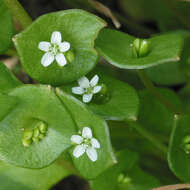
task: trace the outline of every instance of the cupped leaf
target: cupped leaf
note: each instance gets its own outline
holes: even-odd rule
[[[4,0],[0,0],[0,27],[0,54],[5,52],[10,46],[12,42],[12,37],[14,34],[13,21],[12,16],[10,12],[4,2]]]
[[[150,93],[146,90],[143,90],[139,92],[140,102],[139,115],[138,119],[140,123],[150,131],[158,134],[158,133],[166,135],[169,135],[172,129],[173,119],[173,113],[172,113],[162,104]],[[165,88],[158,88],[158,89],[163,96],[167,99],[180,110],[182,110],[182,104],[179,97],[172,90]]]
[[[59,163],[60,162],[56,162],[46,168],[34,170],[32,169],[28,169],[15,167],[1,162],[0,165],[0,171],[1,189],[6,190],[14,189],[15,190],[46,190],[53,186],[55,184],[62,179],[70,175],[70,172],[64,169]]]
[[[110,141],[109,130],[108,132],[108,127],[105,121],[87,109],[87,107],[78,100],[57,88],[56,92],[60,99],[70,112],[77,126],[79,131],[81,131],[84,127],[88,126],[92,131],[94,139],[95,137],[100,143],[100,148],[95,150],[97,150],[98,158],[95,162],[93,162],[89,159],[85,153],[81,156],[79,158],[75,158],[73,155],[73,149],[76,147],[74,146],[70,151],[72,158],[75,166],[78,170],[80,174],[84,177],[88,179],[92,179],[96,177],[106,169],[111,166],[116,162],[112,149]],[[73,133],[74,136],[77,133]]]
[[[96,69],[95,72],[89,74],[88,77],[90,79],[95,75],[99,75],[99,80],[98,84],[102,84],[106,85],[107,89],[107,93],[108,97],[107,100],[100,102],[92,100],[91,102],[87,104],[89,108],[90,109],[95,113],[107,120],[136,120],[138,113],[139,103],[139,99],[137,93],[134,88],[127,84],[119,80],[117,80],[101,71],[99,70],[101,69]],[[62,89],[73,95],[72,92],[72,87],[77,86],[79,85],[75,82],[75,83],[71,84],[61,87],[61,89]],[[75,96],[78,98],[81,100],[81,96]]]
[[[177,177],[186,182],[190,182],[190,157],[188,145],[189,145],[188,137],[190,136],[190,130],[189,126],[190,120],[190,115],[177,116],[176,114],[173,129],[170,140],[168,158],[170,168]]]
[[[163,64],[153,67],[149,68],[145,70],[149,78],[155,83],[161,85],[171,86],[174,85],[178,85],[182,84],[186,82],[186,78],[183,72],[181,67],[181,63],[179,62],[170,62],[172,63]]]
[[[16,87],[22,84],[13,74],[4,64],[0,62],[0,92],[6,92],[11,89]]]
[[[143,57],[137,58],[133,55],[133,51],[131,45],[135,39],[134,37],[124,33],[115,30],[107,29],[103,29],[100,33],[95,43],[95,47],[102,56],[110,63],[117,67],[124,69],[142,69],[154,66],[160,64],[174,61],[174,62],[178,61],[184,43],[184,39],[183,34],[178,33],[178,32],[162,34],[148,39],[150,50],[147,55]]]
[[[16,88],[9,93],[9,98],[17,98],[19,101],[16,106],[7,113],[0,122],[0,158],[6,162],[17,166],[29,168],[42,168],[49,165],[58,158],[63,151],[70,147],[70,136],[76,131],[74,123],[70,115],[56,96],[53,91],[49,86],[42,86],[24,85]],[[36,129],[37,126],[43,122],[47,126],[47,130],[46,134],[43,139],[38,142],[35,141],[26,148],[22,142],[25,131],[32,130]],[[2,113],[5,110],[1,110]]]
[[[33,78],[42,83],[48,83],[54,85],[60,85],[64,83],[70,82],[84,75],[93,69],[98,59],[97,53],[94,49],[94,41],[100,29],[105,26],[105,22],[98,17],[82,10],[65,10],[67,11],[62,11],[45,15],[36,20],[34,23],[21,33],[16,36],[14,41],[19,54],[21,59],[22,64],[26,72]],[[74,59],[71,63],[67,63],[64,67],[59,66],[55,60],[52,64],[45,68],[41,63],[41,59],[45,52],[41,51],[38,47],[39,43],[43,41],[51,42],[50,41],[51,36],[54,31],[59,31],[62,35],[62,40],[70,43],[72,52],[74,53]]]
[[[92,190],[97,190],[95,189],[104,190],[108,190],[106,189],[112,190],[116,190],[118,185],[118,177],[122,172],[127,171],[134,167],[138,160],[138,154],[134,152],[130,151],[126,149],[121,151],[116,154],[118,161],[118,163],[112,167],[108,169],[96,178],[96,179],[89,181],[90,186]],[[104,182],[107,181],[107,183]]]

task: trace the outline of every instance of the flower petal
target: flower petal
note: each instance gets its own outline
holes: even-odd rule
[[[68,42],[62,42],[64,43],[60,43],[59,46],[61,52],[65,52],[69,50],[70,48],[70,43]]]
[[[81,95],[82,94],[84,93],[84,89],[80,87],[73,87],[72,89],[72,93]]]
[[[98,158],[97,152],[95,148],[91,147],[88,147],[86,151],[87,154],[89,158],[92,162],[95,162]]]
[[[48,52],[48,51],[51,46],[52,45],[48,42],[43,41],[39,43],[38,48],[43,51]]]
[[[51,43],[57,44],[61,43],[62,39],[61,33],[58,31],[56,31],[52,33],[51,39]]]
[[[93,94],[84,94],[83,97],[83,102],[86,103],[90,102],[92,100]]]
[[[99,79],[98,75],[96,75],[91,79],[90,84],[90,85],[94,87],[95,86],[96,86],[99,80]]]
[[[88,88],[90,85],[88,78],[84,76],[85,77],[81,77],[78,81],[79,85],[80,85],[80,87],[84,88]]]
[[[58,54],[56,55],[56,59],[57,63],[61,66],[63,66],[67,64],[67,61],[65,57],[61,52],[60,54]]]
[[[77,145],[74,149],[73,152],[73,156],[77,158],[78,158],[84,154],[86,149],[86,146],[81,145]]]
[[[83,140],[83,138],[81,136],[77,135],[72,135],[71,137],[71,141],[72,143],[81,144]]]
[[[41,64],[45,67],[49,66],[54,60],[55,59],[53,55],[50,53],[48,52],[44,54],[41,60]]]
[[[98,140],[94,138],[91,139],[91,144],[93,148],[98,148],[96,149],[100,148],[100,144]]]
[[[95,86],[93,89],[93,93],[95,94],[99,92],[100,92],[100,91],[102,88],[102,86]]]
[[[85,138],[92,138],[92,130],[88,127],[84,127],[82,130],[82,137]]]

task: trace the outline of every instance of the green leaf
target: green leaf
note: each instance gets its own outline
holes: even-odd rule
[[[180,90],[178,94],[179,94],[179,98],[180,97],[183,104],[183,109],[184,113],[190,114],[190,85],[188,85],[186,86]]]
[[[140,123],[150,131],[159,134],[169,135],[172,129],[173,119],[173,113],[172,113],[151,94],[150,94],[148,90],[139,91],[140,101],[139,117],[138,119]],[[182,104],[179,98],[172,90],[165,88],[158,88],[161,94],[177,107],[180,110],[182,110]]]
[[[59,163],[60,162],[56,162],[49,166],[45,168],[36,170],[30,169],[20,168],[9,165],[2,162],[0,164],[0,173],[1,189],[6,190],[14,189],[15,190],[46,190],[53,186],[55,184],[62,179],[70,175],[70,172],[64,169]]]
[[[22,64],[26,72],[33,78],[42,83],[57,85],[73,81],[84,75],[93,69],[98,59],[97,53],[94,49],[94,41],[100,29],[106,25],[104,21],[98,17],[82,10],[65,10],[67,11],[62,11],[45,15],[36,20],[35,22],[20,34],[16,35],[15,40],[15,44],[21,59]],[[71,48],[74,53],[74,60],[63,67],[58,66],[55,60],[49,67],[44,67],[41,63],[41,59],[45,52],[38,49],[39,42],[44,41],[50,41],[51,36],[53,31],[60,31],[62,35],[63,41],[67,41],[71,44]]]
[[[112,167],[108,169],[100,175],[95,179],[90,181],[89,182],[91,189],[92,190],[112,190],[116,190],[117,189],[118,181],[117,181],[119,174],[123,172],[123,171],[127,171],[134,167],[134,166],[137,162],[138,158],[138,155],[135,153],[128,150],[122,150],[116,154],[118,161],[118,163]],[[106,181],[107,183],[104,182]]]
[[[190,135],[190,130],[189,126],[190,120],[190,115],[177,116],[176,114],[174,125],[170,140],[169,149],[168,159],[170,168],[178,178],[179,178],[183,181],[188,182],[190,182],[190,155],[188,150],[186,147],[189,143],[185,142],[187,143],[184,142],[185,138]]]
[[[14,33],[13,22],[12,16],[10,12],[4,3],[4,1],[2,0],[0,0],[0,18],[1,16],[0,23],[0,27],[1,25],[0,30],[0,54],[5,52],[10,46],[12,42],[12,37]]]
[[[0,92],[7,92],[7,91],[20,85],[21,85],[21,83],[13,74],[4,64],[0,62]]]
[[[180,53],[184,42],[183,31],[181,36],[181,34],[177,32],[164,34],[153,37],[147,40],[150,44],[150,51],[147,55],[143,57],[137,58],[133,55],[131,45],[135,39],[134,37],[124,33],[115,30],[107,29],[103,29],[100,33],[96,41],[95,46],[98,51],[108,62],[117,67],[125,69],[142,69],[169,62],[175,62],[179,60]]]
[[[98,189],[99,190],[103,190],[107,189],[112,190],[145,190],[160,186],[160,183],[156,178],[145,172],[140,168],[138,166],[138,156],[136,153],[126,150],[122,150],[124,151],[121,151],[117,154],[118,158],[118,164],[107,170],[95,179],[91,181],[90,182],[91,189],[94,190]],[[123,175],[126,181],[125,182],[121,180],[120,183],[118,181],[121,175]],[[104,182],[106,181],[107,183]]]
[[[54,161],[60,156],[62,152],[71,146],[70,141],[70,136],[76,131],[74,123],[70,115],[67,111],[54,93],[50,86],[42,86],[24,85],[16,88],[9,93],[9,98],[17,98],[19,102],[0,122],[0,158],[6,162],[17,166],[29,168],[42,168],[49,165]],[[42,121],[44,123],[48,126],[47,132],[44,138],[38,142],[33,142],[29,147],[25,147],[22,142],[24,132],[30,130],[34,130],[39,123],[40,125]],[[4,113],[4,109],[0,111]]]
[[[101,71],[101,70],[102,69],[98,68],[92,73],[87,76],[90,80],[96,73],[99,77],[99,84],[105,84],[107,88],[108,98],[108,100],[104,101],[101,103],[96,103],[99,101],[91,101],[91,102],[87,104],[89,108],[90,109],[95,113],[107,120],[136,120],[138,113],[139,103],[139,99],[137,94],[134,88],[129,85],[128,84],[121,81],[117,80]],[[77,82],[61,87],[61,89],[62,89],[73,95],[71,90],[73,86],[78,86]],[[78,98],[81,100],[81,96],[75,96]]]
[[[153,176],[148,173],[143,171],[142,169],[137,166],[136,166],[128,172],[126,172],[129,179],[127,180],[131,180],[130,179],[132,180],[128,182],[130,183],[124,184],[119,185],[119,186],[118,190],[144,190],[151,189],[157,187],[159,187],[161,185],[158,179],[157,179]]]
[[[57,88],[56,92],[60,99],[70,112],[78,128],[78,131],[83,129],[83,127],[87,126],[91,128],[93,133],[93,137],[95,137],[100,143],[101,148],[97,149],[98,157],[97,161],[93,162],[88,158],[86,154],[85,154],[78,158],[73,157],[73,149],[75,146],[70,150],[70,153],[72,157],[75,166],[79,171],[80,174],[84,177],[88,179],[92,179],[96,177],[106,169],[111,166],[116,162],[112,149],[110,141],[109,130],[108,132],[108,127],[105,121],[87,109],[87,107],[79,101],[78,100]],[[73,133],[74,136],[77,133]]]
[[[170,62],[172,63],[163,64],[153,67],[149,68],[145,70],[148,76],[152,81],[156,83],[156,84],[169,86],[174,85],[179,85],[185,83],[186,79],[183,72],[182,73],[181,63],[179,62]]]

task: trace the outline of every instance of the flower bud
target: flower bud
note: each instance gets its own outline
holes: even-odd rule
[[[184,136],[183,143],[186,144],[190,143],[190,136],[186,136],[185,138]]]
[[[35,128],[34,131],[33,137],[39,137],[40,132],[38,128]]]
[[[23,137],[22,142],[25,147],[29,147],[32,143],[32,139],[24,139]]]
[[[138,58],[141,57],[142,57],[148,54],[149,50],[149,43],[148,41],[143,39],[137,39],[139,38],[135,39],[132,45],[132,48],[134,56]]]
[[[74,59],[75,57],[74,53],[72,52],[74,51],[69,50],[71,51],[66,52],[66,56],[65,54],[67,60],[71,63]]]
[[[40,122],[39,128],[40,132],[41,133],[45,134],[46,133],[48,128],[46,123],[44,122]]]

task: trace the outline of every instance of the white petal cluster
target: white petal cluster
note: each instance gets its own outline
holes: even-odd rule
[[[49,66],[55,59],[60,66],[63,66],[67,64],[67,61],[64,55],[64,53],[70,49],[70,43],[65,41],[63,43],[62,41],[62,37],[60,32],[58,31],[54,31],[51,36],[51,42],[49,42],[43,41],[39,43],[38,48],[43,51],[46,52],[43,56],[41,60],[41,64],[45,67]]]
[[[72,89],[72,93],[79,95],[82,95],[83,97],[82,99],[84,103],[87,103],[91,101],[94,94],[98,93],[98,91],[99,93],[102,87],[98,85],[97,86],[99,79],[98,75],[96,75],[89,81],[87,77],[85,77],[85,76],[79,79],[78,82],[79,86],[77,87],[73,87]]]
[[[92,130],[88,127],[84,127],[82,130],[82,134],[80,135],[72,135],[71,138],[71,142],[75,144],[77,146],[74,148],[73,155],[74,157],[78,158],[84,154],[86,152],[87,155],[89,159],[93,162],[94,162],[98,159],[98,155],[96,149],[98,149],[100,148],[100,144],[98,140],[92,136]]]

